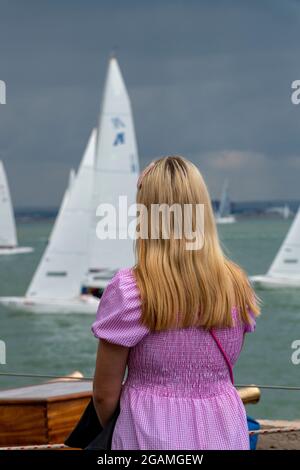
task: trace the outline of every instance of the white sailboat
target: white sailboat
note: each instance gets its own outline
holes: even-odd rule
[[[0,255],[4,255],[21,254],[32,252],[34,248],[28,247],[19,247],[18,245],[15,221],[12,203],[5,169],[2,161],[0,161]]]
[[[1,297],[0,302],[11,308],[40,313],[95,313],[104,287],[118,269],[132,265],[134,261],[133,240],[127,236],[127,214],[123,214],[122,222],[117,221],[115,228],[118,238],[99,240],[96,235],[97,218],[96,210],[100,203],[111,204],[117,209],[119,196],[127,196],[127,206],[135,202],[136,188],[138,173],[138,156],[131,107],[126,88],[116,59],[112,58],[109,63],[99,124],[98,132],[93,133],[76,177],[67,190],[47,248],[29,287],[25,297]]]
[[[228,191],[228,181],[227,179],[224,183],[221,196],[220,203],[218,211],[216,215],[216,222],[219,224],[228,224],[236,222],[236,218],[234,216],[231,212],[231,206]]]
[[[92,188],[94,172],[94,160],[96,136],[95,129],[91,135],[76,177],[72,176],[65,194],[47,246],[40,262],[27,291],[24,297],[0,297],[0,303],[14,309],[38,313],[79,313],[84,312],[95,313],[98,303],[97,299],[90,296],[81,296],[82,281],[86,271],[89,229],[91,217],[91,210]]]
[[[120,196],[126,196],[128,207],[135,203],[136,193],[136,185],[139,172],[139,165],[136,138],[130,100],[125,85],[119,66],[115,58],[111,58],[107,74],[99,123],[98,135],[96,147],[94,182],[93,205],[93,218],[91,226],[88,270],[84,285],[84,292],[93,293],[99,296],[111,278],[117,270],[134,264],[134,251],[132,239],[127,236],[127,213],[123,216],[120,224],[118,216],[114,228],[116,239],[112,233],[107,234],[107,239],[99,239],[96,234],[96,226],[100,219],[96,215],[98,207],[100,203],[110,204],[117,209]]]
[[[289,218],[292,214],[292,210],[291,212],[290,208],[288,204],[284,204],[286,205],[283,207],[282,215],[285,220]]]
[[[268,288],[300,287],[300,208],[299,208],[294,220],[277,254],[266,275],[257,275],[250,277],[251,282],[259,287]]]
[[[288,204],[283,205],[285,206],[277,206],[266,209],[265,213],[268,214],[277,214],[284,218],[285,220],[292,216],[292,212]]]

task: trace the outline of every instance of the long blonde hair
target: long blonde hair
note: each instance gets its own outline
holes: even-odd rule
[[[250,323],[249,312],[259,315],[259,309],[256,297],[243,270],[224,255],[219,240],[209,194],[203,178],[197,167],[187,160],[178,156],[168,156],[155,161],[145,169],[138,182],[137,204],[142,204],[147,210],[146,220],[148,229],[151,225],[151,208],[153,204],[179,204],[181,207],[186,204],[204,204],[204,242],[201,249],[186,250],[186,238],[174,238],[174,224],[171,225],[171,235],[168,239],[160,238],[136,238],[136,265],[134,270],[142,301],[142,321],[149,329],[156,331],[173,328],[202,327],[209,329],[213,327],[229,327],[233,325],[232,309],[236,307],[243,322]],[[138,228],[143,222],[142,216]]]

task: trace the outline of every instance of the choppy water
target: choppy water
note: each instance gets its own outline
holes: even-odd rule
[[[96,341],[90,332],[92,316],[76,315],[35,315],[9,312],[0,306],[0,338],[6,342],[7,350],[7,365],[0,365],[0,372],[9,371],[67,375],[74,370],[80,370],[86,375],[92,375],[95,361]],[[247,335],[245,346],[235,371],[236,383],[280,384],[300,385],[300,366],[293,365],[291,361],[291,343],[296,339],[300,339],[300,290],[286,291],[259,291],[263,304],[263,311],[255,334]],[[265,273],[288,228],[290,221],[244,219],[233,225],[219,227],[221,239],[231,257],[241,264],[249,274]],[[20,223],[19,232],[20,244],[36,247],[33,254],[6,257],[0,256],[0,295],[23,295],[31,278],[46,243],[51,226],[51,222]],[[250,406],[248,412],[257,417],[272,418],[300,419],[300,392],[263,391],[260,404]],[[32,379],[6,378],[0,376],[0,388],[4,388],[32,383]]]

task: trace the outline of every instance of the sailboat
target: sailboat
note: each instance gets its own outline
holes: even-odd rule
[[[0,161],[0,255],[4,255],[21,254],[32,252],[34,248],[28,247],[19,247],[18,244],[15,220],[8,182],[4,166],[2,161]]]
[[[99,240],[95,231],[100,218],[96,216],[99,203],[111,204],[115,208],[119,207],[119,196],[126,196],[127,207],[135,203],[136,193],[136,187],[139,171],[139,165],[136,138],[130,100],[125,85],[117,60],[113,56],[110,61],[106,79],[96,146],[93,199],[92,203],[93,209],[93,217],[91,225],[88,261],[88,268],[84,282],[83,291],[100,297],[103,290],[118,269],[134,265],[134,252],[132,239],[127,236],[127,213],[121,219],[117,217],[116,224],[113,228],[114,233],[107,233],[107,238]]]
[[[286,205],[283,208],[283,210],[282,215],[285,220],[289,218],[291,216],[292,212],[290,209],[289,205],[288,204],[284,204]]]
[[[98,130],[93,132],[76,176],[67,189],[48,245],[24,297],[0,297],[0,303],[12,308],[40,313],[95,313],[104,288],[117,270],[123,267],[133,265],[134,261],[133,241],[125,232],[127,227],[118,221],[115,228],[117,233],[122,235],[116,239],[99,240],[96,235],[97,219],[96,214],[99,203],[112,204],[117,208],[119,196],[126,196],[128,206],[135,201],[136,185],[139,168],[135,134],[130,102],[124,82],[116,59],[112,58],[109,64]]]
[[[287,220],[292,214],[292,212],[288,204],[283,205],[285,206],[280,207],[276,206],[277,207],[272,207],[268,208],[265,212],[268,214],[277,214],[283,217],[283,219]]]
[[[1,297],[0,302],[10,308],[37,313],[80,313],[87,310],[94,314],[98,303],[94,297],[80,296],[82,281],[86,271],[87,262],[88,238],[91,215],[91,207],[96,131],[95,129],[91,134],[79,168],[76,176],[71,177],[62,201],[60,209],[46,248],[35,273],[24,297]]]
[[[228,191],[228,181],[227,179],[224,183],[221,196],[220,203],[218,211],[216,215],[216,222],[219,224],[228,224],[236,222],[234,215],[232,215],[231,210],[231,206]]]
[[[268,271],[265,275],[257,275],[250,277],[251,282],[259,287],[268,288],[300,287],[300,206],[292,224],[283,242]]]

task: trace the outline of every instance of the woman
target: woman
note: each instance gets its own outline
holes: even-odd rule
[[[203,449],[250,449],[245,409],[231,381],[231,370],[241,351],[245,332],[254,331],[256,315],[260,314],[254,294],[243,271],[223,254],[219,242],[208,190],[200,173],[192,163],[181,157],[167,157],[156,161],[147,167],[138,182],[137,202],[147,209],[140,218],[137,229],[147,229],[148,238],[139,236],[136,242],[136,267],[119,270],[104,292],[92,330],[95,336],[100,339],[94,381],[94,402],[100,422],[105,425],[115,410],[120,399],[120,412],[113,435],[112,449],[126,450],[139,449],[148,450]],[[187,249],[188,236],[174,236],[179,224],[173,216],[170,225],[169,238],[162,235],[163,223],[160,218],[158,222],[150,217],[153,204],[178,205],[182,208],[202,204],[204,208],[204,240],[194,249]],[[195,209],[190,217],[183,212],[182,222],[191,222],[194,233],[203,233],[203,226],[199,228]],[[129,369],[126,382],[122,385],[127,364]],[[153,227],[158,232],[159,236],[151,237]]]

